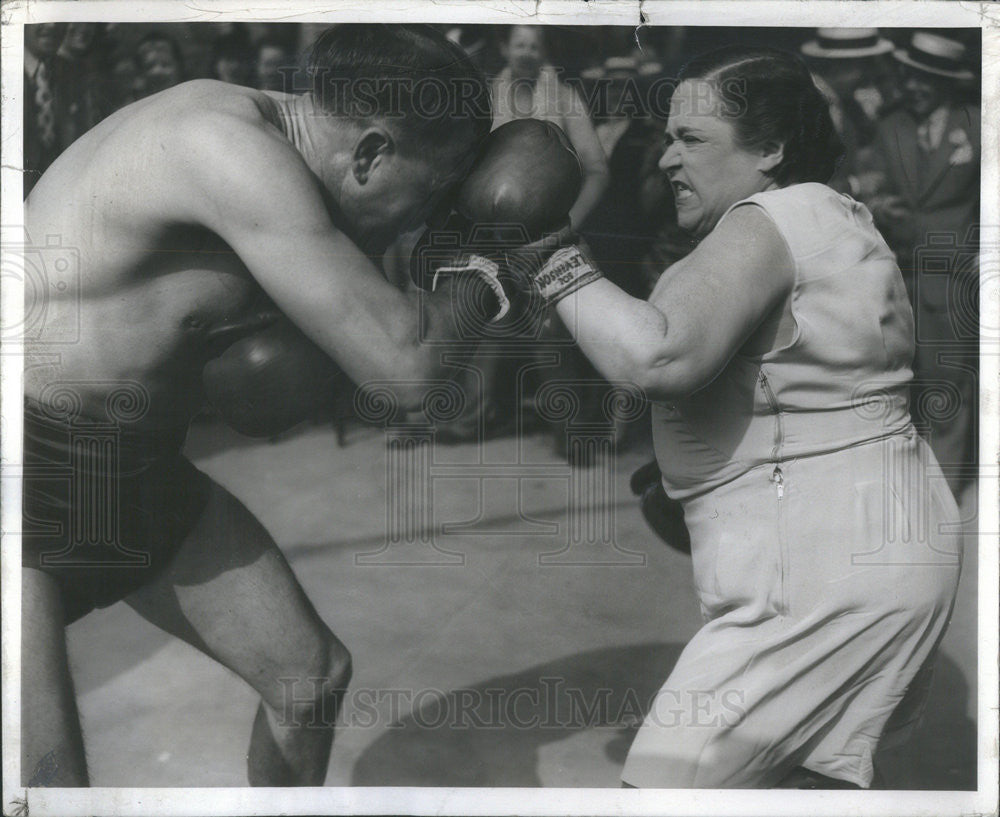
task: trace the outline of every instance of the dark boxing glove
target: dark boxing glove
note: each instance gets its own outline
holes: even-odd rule
[[[514,120],[493,131],[486,139],[472,168],[456,194],[453,213],[444,225],[425,232],[411,256],[411,277],[421,289],[432,289],[442,273],[450,275],[463,274],[471,270],[489,284],[499,303],[497,321],[509,310],[510,294],[503,287],[531,288],[535,281],[526,271],[536,272],[560,246],[545,238],[568,221],[568,213],[582,186],[582,173],[578,159],[562,130],[554,125],[537,119]],[[531,249],[513,259],[514,266],[525,271],[513,270],[507,251],[530,244]]]
[[[471,223],[495,225],[497,247],[502,249],[501,282],[510,276],[518,289],[529,285],[539,293],[544,304],[552,304],[601,276],[569,224],[568,214],[582,187],[583,177],[579,160],[563,131],[551,123],[533,119],[508,122],[490,134],[478,159],[458,192],[455,209]]]
[[[683,553],[690,555],[691,551],[690,535],[684,521],[684,512],[681,503],[668,497],[663,489],[661,473],[657,462],[653,460],[635,471],[630,478],[630,487],[633,493],[639,497],[640,509],[649,527],[670,547]]]
[[[308,419],[332,411],[336,389],[346,387],[348,380],[336,364],[289,321],[282,317],[266,328],[231,344],[218,356],[207,363],[201,376],[206,396],[229,426],[244,435],[257,438],[273,437]]]
[[[522,119],[509,122],[489,134],[470,172],[460,187],[455,202],[455,210],[473,224],[513,226],[520,228],[518,244],[530,243],[553,231],[565,222],[582,186],[582,170],[576,154],[562,130],[553,124],[538,119]]]

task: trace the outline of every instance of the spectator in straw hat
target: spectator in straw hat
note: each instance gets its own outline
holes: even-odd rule
[[[966,50],[961,42],[936,33],[915,32],[908,48],[893,52],[903,74],[901,107],[888,116],[878,128],[874,156],[885,176],[885,192],[868,202],[884,234],[896,250],[899,264],[910,287],[916,322],[916,338],[914,410],[953,489],[957,494],[973,475],[976,387],[978,262],[973,230],[978,221],[980,181],[980,110],[977,106],[955,101],[964,84],[970,84],[975,76],[966,63]]]
[[[845,157],[830,183],[835,189],[858,196],[863,182],[870,179],[864,174],[868,164],[868,146],[874,137],[877,121],[885,102],[877,83],[877,78],[885,72],[883,61],[894,49],[892,42],[881,36],[876,28],[818,28],[814,38],[804,43],[800,50],[808,58],[819,88],[829,100],[831,117],[845,149]]]

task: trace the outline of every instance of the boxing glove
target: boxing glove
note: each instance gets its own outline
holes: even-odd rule
[[[653,460],[635,471],[630,478],[630,487],[633,493],[639,497],[640,509],[646,522],[662,541],[675,550],[690,555],[691,551],[690,535],[684,521],[684,512],[681,503],[668,497],[665,492],[662,483],[662,476],[657,462]]]
[[[433,289],[441,273],[456,274],[473,271],[489,284],[500,305],[493,321],[499,320],[510,310],[511,287],[525,292],[535,286],[543,293],[557,294],[553,286],[537,287],[536,275],[540,269],[565,242],[548,238],[561,224],[568,223],[568,213],[582,187],[582,173],[578,158],[561,129],[550,123],[535,119],[513,120],[488,135],[470,172],[455,195],[455,211],[444,224],[427,230],[418,242],[411,256],[411,277],[420,289]],[[553,281],[566,276],[561,266]],[[506,251],[527,248],[509,257]]]
[[[308,419],[331,412],[337,389],[348,387],[349,381],[336,364],[283,316],[266,328],[231,344],[218,356],[208,361],[201,375],[206,397],[228,425],[246,436],[258,438],[273,437]]]
[[[536,240],[565,222],[582,186],[583,174],[576,154],[562,130],[554,124],[536,119],[521,119],[506,123],[488,135],[469,173],[459,188],[455,203],[455,210],[473,224],[516,225],[521,229],[517,243],[524,244]]]

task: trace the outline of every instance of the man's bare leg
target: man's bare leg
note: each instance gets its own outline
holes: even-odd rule
[[[326,775],[338,706],[350,677],[350,657],[348,651],[319,618],[269,534],[240,502],[215,484],[204,512],[169,566],[155,581],[132,594],[125,600],[146,619],[186,641],[243,677],[262,697],[255,720],[248,755],[248,779],[253,786],[321,785]]]
[[[22,784],[26,786],[80,787],[89,785],[82,735],[66,650],[62,602],[56,581],[37,569],[22,568],[21,717],[21,764]]]

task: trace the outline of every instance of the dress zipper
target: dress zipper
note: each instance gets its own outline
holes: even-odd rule
[[[777,462],[783,440],[783,430],[779,405],[768,381],[766,374],[760,369],[759,378],[762,389],[770,407],[775,416],[775,432],[774,445],[772,449],[772,459]],[[780,465],[776,462],[770,480],[775,484],[778,500],[783,499],[784,491],[784,484],[783,473]]]

